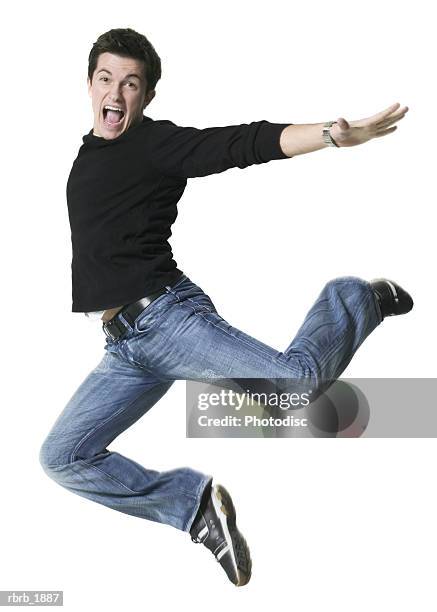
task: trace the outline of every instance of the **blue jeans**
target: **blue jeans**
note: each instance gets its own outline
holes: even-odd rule
[[[311,381],[316,387],[321,381],[339,378],[360,345],[382,320],[378,304],[368,282],[354,277],[339,278],[327,283],[295,337],[283,353],[276,350],[234,327],[219,315],[209,296],[184,274],[139,315],[131,326],[121,313],[116,315],[128,325],[128,332],[117,341],[106,336],[105,354],[99,364],[89,374],[75,392],[55,422],[40,449],[40,463],[49,477],[72,492],[118,511],[149,520],[167,524],[184,531],[189,531],[199,506],[203,490],[212,477],[186,466],[161,472],[147,468],[107,447],[121,433],[143,416],[166,392],[176,380],[194,380],[214,378],[291,378]],[[277,294],[265,302],[271,316]]]

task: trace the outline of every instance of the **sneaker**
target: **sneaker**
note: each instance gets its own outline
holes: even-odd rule
[[[208,484],[201,502],[198,513],[190,529],[191,540],[196,543],[202,543],[211,551],[226,573],[230,581],[237,586],[243,586],[250,581],[252,563],[248,546],[245,539],[239,531],[236,525],[236,514],[232,500],[227,490],[221,484],[214,485]]]
[[[411,297],[403,288],[393,281],[383,278],[371,280],[370,284],[377,298],[383,319],[387,316],[394,316],[408,313],[413,307],[413,301]]]

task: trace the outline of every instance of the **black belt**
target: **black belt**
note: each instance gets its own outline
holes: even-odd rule
[[[166,286],[161,289],[125,306],[111,319],[107,322],[103,322],[102,327],[106,335],[110,337],[114,340],[117,340],[127,332],[128,328],[119,317],[120,313],[127,320],[132,327],[133,327],[135,320],[144,309],[160,296],[165,293],[168,286]],[[180,280],[186,275],[182,274],[176,280],[174,284]]]

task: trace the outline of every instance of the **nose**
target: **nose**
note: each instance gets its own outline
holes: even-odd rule
[[[111,89],[110,94],[110,98],[115,102],[119,100],[120,100],[121,96],[120,95],[120,89],[119,85],[115,84],[114,84]]]

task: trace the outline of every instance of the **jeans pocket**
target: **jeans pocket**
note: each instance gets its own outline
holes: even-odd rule
[[[206,294],[202,292],[197,295],[188,296],[181,300],[180,303],[185,304],[193,309],[196,314],[213,312],[217,311],[210,297]]]
[[[158,297],[139,314],[133,322],[134,333],[142,334],[148,331],[155,326],[174,299],[172,295],[166,292]]]
[[[201,287],[193,282],[190,278],[185,275],[185,277],[178,280],[176,284],[169,288],[169,292],[175,299],[178,304],[184,306],[188,306],[196,313],[216,312],[216,308],[208,294],[205,293]]]

